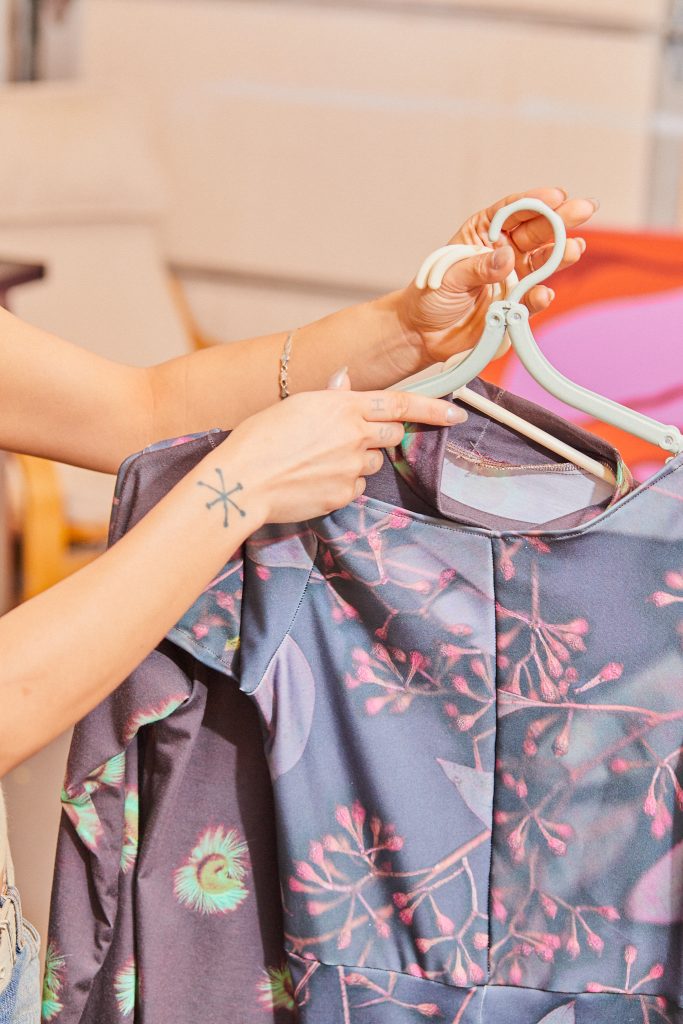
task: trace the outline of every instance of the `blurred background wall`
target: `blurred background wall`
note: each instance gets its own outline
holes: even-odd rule
[[[151,364],[200,345],[285,329],[407,282],[427,252],[446,241],[469,214],[510,192],[547,184],[601,199],[592,264],[556,286],[564,304],[538,328],[547,355],[566,374],[588,386],[683,426],[683,370],[678,355],[683,317],[683,241],[677,236],[683,215],[683,2],[677,0],[316,0],[0,0],[0,130],[4,141],[0,169],[0,258],[41,263],[46,277],[12,295],[12,307],[21,317],[116,359]],[[61,781],[67,738],[17,770],[7,782],[15,855],[27,910],[44,933]],[[62,548],[101,541],[112,490],[111,478],[52,466]],[[53,573],[32,582],[28,522],[32,466],[7,465],[22,569],[19,599],[52,582],[89,553],[60,550],[33,560]],[[506,386],[544,402],[511,360],[493,371]],[[645,473],[655,456],[622,439],[626,459]]]

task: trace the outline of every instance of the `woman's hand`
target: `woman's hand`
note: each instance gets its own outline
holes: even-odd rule
[[[413,282],[398,295],[398,314],[407,340],[418,348],[421,360],[427,365],[443,361],[455,353],[473,347],[482,335],[485,313],[493,297],[493,284],[502,282],[514,269],[520,278],[541,267],[552,251],[553,229],[547,218],[530,211],[521,211],[508,219],[502,236],[494,251],[464,260],[450,268],[439,290],[419,290]],[[599,207],[598,201],[589,199],[569,199],[562,189],[544,188],[505,197],[490,207],[471,216],[447,244],[492,245],[488,233],[493,216],[502,207],[523,198],[538,198],[559,213],[568,229],[575,229],[589,220]],[[543,284],[532,289],[523,299],[532,315],[549,307],[555,293]],[[578,263],[587,246],[583,238],[569,238],[560,270]]]
[[[296,522],[326,514],[345,505],[364,492],[366,477],[378,471],[382,464],[381,448],[398,445],[403,438],[405,421],[442,426],[464,421],[468,416],[463,410],[445,401],[400,391],[350,392],[345,368],[331,379],[328,390],[296,394],[241,422],[210,458],[225,454],[236,482],[244,490],[245,500],[258,506],[258,519],[263,522]]]

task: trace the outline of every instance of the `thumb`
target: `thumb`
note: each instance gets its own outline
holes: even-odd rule
[[[514,251],[510,245],[504,245],[491,252],[480,254],[462,261],[452,266],[445,275],[442,286],[453,292],[466,292],[490,284],[502,282],[514,270],[515,260]]]
[[[348,372],[348,367],[344,366],[333,374],[330,378],[327,385],[327,389],[350,390],[351,388],[351,384]]]

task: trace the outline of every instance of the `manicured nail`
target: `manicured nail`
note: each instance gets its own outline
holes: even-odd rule
[[[599,199],[595,198],[590,198],[589,200],[593,205],[596,212],[600,209],[601,204]]]
[[[338,389],[342,387],[346,376],[348,372],[348,366],[344,366],[333,374],[330,378],[327,385],[328,389]]]
[[[458,408],[454,406],[449,406],[446,415],[447,420],[449,423],[464,422],[468,417],[468,413],[464,410]]]

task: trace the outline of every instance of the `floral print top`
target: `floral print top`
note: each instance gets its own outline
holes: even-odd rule
[[[54,900],[49,1021],[299,1021],[303,1024],[414,1024],[429,1019],[460,1024],[683,1024],[680,945],[683,938],[682,734],[683,454],[637,485],[614,448],[561,418],[478,379],[474,387],[613,468],[616,486],[597,485],[570,464],[471,409],[463,426],[411,430],[360,499],[327,517],[255,533],[124,686],[78,727],[68,769]],[[224,435],[212,432],[130,458],[121,470],[112,539],[129,527]],[[256,739],[235,736],[244,694],[256,708],[272,786],[277,837],[281,918],[273,901],[274,851],[252,826],[270,799],[257,759],[246,761]]]

